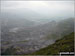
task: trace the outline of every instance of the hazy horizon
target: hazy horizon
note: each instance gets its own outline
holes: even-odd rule
[[[17,14],[21,14],[19,15],[24,18],[27,17],[26,19],[36,21],[37,20],[44,19],[48,19],[52,20],[53,19],[60,20],[61,17],[61,19],[64,18],[74,17],[74,1],[1,1],[1,10],[2,14],[4,11],[4,13],[15,14],[18,16],[20,16]],[[29,17],[31,18],[28,18]]]

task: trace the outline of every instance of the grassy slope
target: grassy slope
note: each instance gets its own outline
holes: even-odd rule
[[[68,35],[63,37],[64,38],[62,38],[58,40],[53,44],[48,46],[48,47],[41,49],[38,51],[31,54],[27,54],[30,55],[50,55],[59,54],[59,52],[64,51],[65,52],[69,52],[67,51],[73,52],[74,50],[74,33],[72,33]],[[20,50],[20,48],[13,49],[13,47],[10,47],[12,48],[8,48],[3,54],[2,52],[3,56],[5,54],[9,55],[8,54],[10,55],[13,54],[13,55],[16,54],[17,50]]]
[[[58,40],[53,44],[48,46],[48,47],[41,49],[38,51],[32,54],[33,55],[49,55],[60,54],[58,53],[63,51],[64,52],[73,52],[74,50],[74,33],[70,33],[72,34],[67,35],[62,38]]]

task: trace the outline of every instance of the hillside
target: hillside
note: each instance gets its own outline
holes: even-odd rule
[[[62,38],[58,40],[53,44],[48,46],[48,47],[41,49],[38,51],[32,54],[35,55],[52,55],[59,54],[59,52],[74,52],[74,33],[70,33],[72,34],[67,35]]]
[[[69,18],[64,20],[63,20],[59,22],[57,26],[57,30],[58,34],[61,34],[61,36],[64,36],[74,31],[74,18]]]
[[[59,22],[56,22],[56,21],[52,21],[45,24],[39,25],[38,26],[32,27],[31,28],[18,29],[18,30],[15,30],[16,28],[15,29],[11,29],[11,31],[8,32],[8,31],[5,31],[5,29],[4,29],[4,32],[1,32],[2,34],[1,34],[1,42],[2,44],[1,44],[1,48],[2,50],[1,51],[2,51],[2,54],[9,54],[10,53],[10,54],[18,54],[19,55],[19,54],[30,54],[38,50],[40,50],[41,48],[44,48],[47,47],[49,45],[53,44],[58,39],[69,34],[70,33],[74,31],[74,24],[73,23],[74,23],[73,19],[66,19]],[[16,49],[15,53],[12,52],[13,51],[13,49]],[[10,52],[6,53],[8,50],[10,50]],[[14,33],[13,31],[15,31]],[[53,47],[54,45],[52,45]],[[12,53],[10,53],[11,51]],[[38,40],[40,40],[38,41]],[[17,48],[17,47],[19,47]],[[11,49],[12,48],[12,50]],[[25,23],[26,23],[26,22]],[[28,26],[29,26],[29,25]],[[65,40],[64,41],[65,41]],[[57,46],[57,45],[56,45]],[[57,48],[57,47],[56,48]],[[56,52],[55,53],[56,53]]]

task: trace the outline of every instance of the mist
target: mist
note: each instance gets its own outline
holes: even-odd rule
[[[47,20],[45,19],[50,20],[57,20],[57,21],[62,19],[71,18],[69,17],[74,17],[74,2],[72,1],[1,1],[1,12],[4,13],[3,16],[4,14],[9,17],[11,17],[6,14],[10,14],[15,15],[18,17],[23,18],[34,21]]]
[[[73,45],[74,39],[73,41],[74,26],[75,25],[74,22],[75,17],[74,14],[74,1],[3,1],[5,0],[1,1],[1,18],[0,16],[1,22],[1,50],[0,48],[1,52],[1,55],[27,55],[25,54],[29,55],[37,53],[38,55],[40,54],[44,55],[42,54],[48,55],[49,53],[49,55],[53,54],[51,55],[59,54],[61,50],[62,51],[68,52],[75,51],[73,50],[74,48],[74,43]],[[41,49],[42,51],[43,52],[39,52]],[[43,49],[41,48],[45,48],[45,50]],[[37,52],[38,50],[38,53]]]

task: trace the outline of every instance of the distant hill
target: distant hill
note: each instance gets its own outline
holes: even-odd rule
[[[58,21],[57,30],[58,34],[61,34],[61,36],[66,35],[74,31],[74,18],[69,18],[64,20],[63,20],[59,22]]]
[[[46,31],[45,32],[47,33],[47,37],[44,38],[49,40],[50,39],[54,39],[55,40],[60,38],[64,36],[70,34],[68,33],[74,32],[74,18],[67,18],[69,19],[65,19],[55,23],[53,23],[55,21],[52,21],[52,23],[46,23],[48,24],[43,25],[44,27],[41,26],[40,29],[42,28],[43,29],[44,28],[43,32],[45,29]],[[52,26],[53,24],[53,28]]]
[[[32,55],[50,55],[59,54],[59,52],[74,52],[74,33],[70,33],[70,34],[65,36],[62,38],[58,40],[53,44],[48,46],[48,47],[41,49],[38,51],[33,53]]]
[[[5,18],[1,19],[1,31],[3,32],[7,32],[11,29],[18,28],[26,28],[34,26],[36,23],[33,21],[28,20],[23,18],[21,18],[15,19],[17,18],[9,19],[10,18],[4,19]]]

